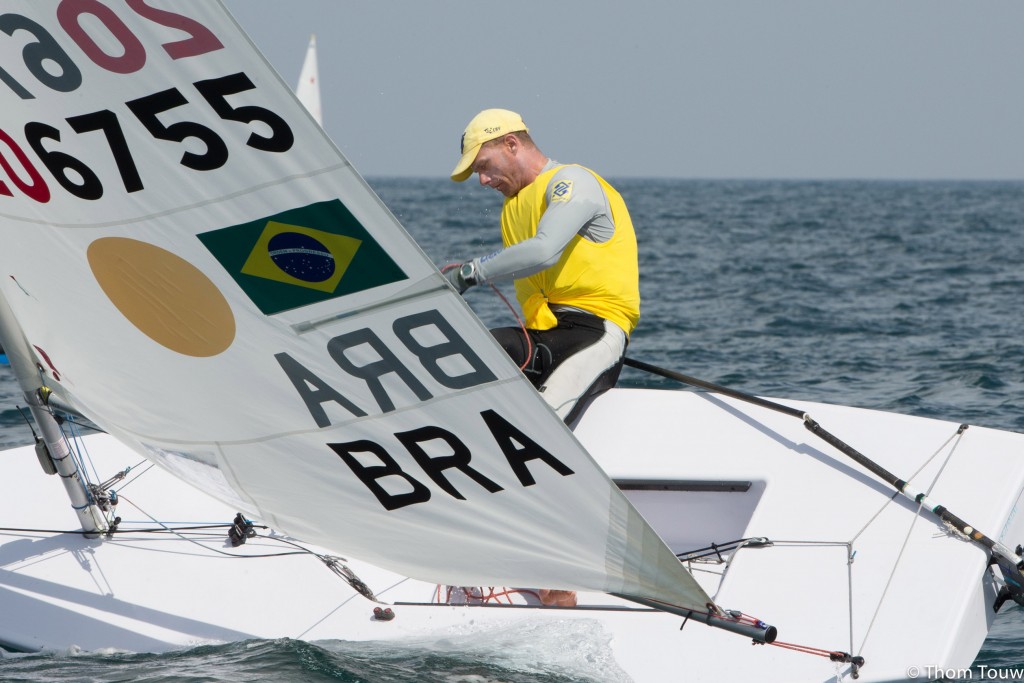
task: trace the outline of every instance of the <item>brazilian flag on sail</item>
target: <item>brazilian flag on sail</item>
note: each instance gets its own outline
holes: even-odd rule
[[[196,235],[262,312],[269,315],[406,279],[406,275],[340,201],[335,199],[285,211],[253,221]]]

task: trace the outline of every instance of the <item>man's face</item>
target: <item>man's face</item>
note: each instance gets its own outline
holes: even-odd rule
[[[490,141],[483,145],[471,167],[472,171],[478,174],[480,184],[494,189],[502,193],[506,197],[514,197],[523,187],[519,177],[521,175],[516,155],[507,138]]]

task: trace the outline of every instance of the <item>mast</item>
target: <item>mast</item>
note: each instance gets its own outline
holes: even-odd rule
[[[48,457],[64,485],[83,530],[88,537],[94,537],[106,532],[108,527],[102,512],[90,499],[69,446],[55,418],[45,407],[39,391],[43,386],[33,360],[30,347],[4,295],[0,291],[0,343],[6,354],[41,435],[36,437],[36,448],[43,464]]]

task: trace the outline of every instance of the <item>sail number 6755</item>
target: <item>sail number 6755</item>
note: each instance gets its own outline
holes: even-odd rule
[[[228,147],[223,138],[211,128],[192,121],[163,122],[160,115],[190,103],[178,88],[170,88],[124,103],[145,129],[156,139],[183,144],[191,138],[199,140],[205,148],[202,152],[184,151],[179,162],[192,170],[207,171],[219,168],[229,159]],[[235,106],[226,98],[256,88],[248,76],[241,72],[199,82],[192,84],[221,119],[243,123],[261,123],[269,130],[269,135],[251,131],[245,144],[260,151],[281,153],[290,150],[294,143],[294,134],[283,118],[266,108],[252,105]],[[27,142],[46,168],[63,188],[80,199],[95,200],[103,196],[104,188],[99,176],[84,162],[66,153],[52,148],[52,142],[62,142],[62,132],[58,127],[34,121],[26,124],[24,129]],[[103,132],[126,192],[135,192],[145,188],[117,113],[110,110],[100,111],[66,118],[66,122],[75,133]],[[6,132],[0,129],[0,141],[12,151],[25,174],[17,174],[0,149],[0,163],[13,183],[26,195],[40,202],[49,201],[50,194],[45,182],[26,154]],[[11,189],[0,180],[0,195],[12,196]]]

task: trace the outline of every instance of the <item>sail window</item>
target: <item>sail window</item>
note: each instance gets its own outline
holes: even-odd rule
[[[765,481],[709,481],[654,479],[617,479],[615,483],[670,548],[677,554],[758,533],[756,529],[747,529],[765,489]]]

